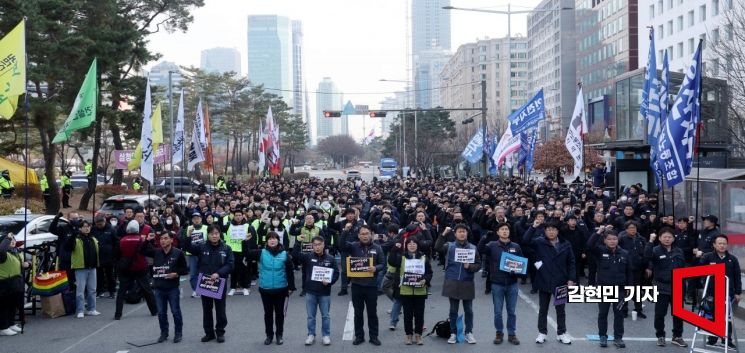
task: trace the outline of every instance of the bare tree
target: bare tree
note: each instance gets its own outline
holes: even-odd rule
[[[745,101],[741,99],[745,94],[745,2],[729,0],[723,2],[726,10],[722,13],[718,30],[709,32],[707,42],[710,53],[706,56],[713,59],[708,61],[709,73],[726,80],[729,87],[728,107],[729,121],[729,127],[728,131],[732,142],[733,154],[737,156],[745,156]]]

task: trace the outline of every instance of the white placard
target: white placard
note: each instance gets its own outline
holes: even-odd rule
[[[246,228],[242,226],[238,227],[231,227],[231,232],[230,236],[232,240],[244,240],[246,237]]]
[[[470,249],[456,248],[455,251],[455,262],[464,263],[468,263],[470,264],[475,263],[475,258],[476,250],[474,249]]]
[[[406,273],[422,275],[425,273],[425,267],[424,260],[420,259],[406,259],[405,261],[405,265],[404,272]]]
[[[320,266],[313,266],[312,271],[311,280],[314,281],[322,282],[324,281],[331,282],[332,280],[334,269]]]

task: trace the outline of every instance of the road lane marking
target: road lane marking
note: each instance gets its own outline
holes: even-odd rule
[[[519,288],[518,290],[518,294],[520,298],[524,300],[527,304],[531,306],[538,315],[540,309],[538,304],[537,304],[521,290]],[[549,315],[547,315],[547,322],[549,326],[551,326],[555,332],[556,331],[558,326],[555,320]],[[572,339],[576,339],[573,336]]]
[[[103,331],[109,327],[119,322],[119,320],[115,320],[105,325],[87,336],[86,336],[65,349],[59,353],[65,353],[69,351],[76,346]],[[140,309],[146,305],[143,303],[123,315],[123,318]]]
[[[354,337],[354,311],[352,302],[350,300],[348,307],[345,324],[344,327],[343,336],[342,340],[351,341]]]

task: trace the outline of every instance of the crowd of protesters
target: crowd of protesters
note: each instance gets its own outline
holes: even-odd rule
[[[368,322],[367,341],[380,346],[377,308],[380,293],[391,295],[389,329],[396,330],[402,310],[406,344],[423,345],[425,301],[440,300],[431,292],[433,273],[443,271],[442,296],[449,299],[450,344],[458,343],[456,322],[461,304],[464,312],[463,333],[466,343],[475,344],[473,303],[476,298],[475,282],[481,277],[494,304],[494,345],[505,341],[503,307],[506,311],[506,342],[520,344],[516,330],[518,285],[528,283],[539,304],[536,344],[546,342],[548,309],[557,287],[569,285],[633,286],[655,284],[660,292],[653,312],[657,345],[688,346],[682,338],[682,322],[674,317],[671,340],[666,340],[665,320],[671,301],[672,269],[701,264],[724,263],[731,279],[731,301],[741,300],[740,267],[736,257],[727,252],[728,237],[720,232],[717,216],[705,214],[697,231],[698,219],[662,210],[656,194],[646,192],[639,184],[622,188],[618,196],[590,183],[565,184],[550,177],[528,183],[517,178],[491,179],[398,179],[368,182],[309,178],[296,180],[268,179],[242,185],[231,179],[212,194],[204,192],[184,205],[177,204],[172,193],[158,209],[126,208],[123,217],[98,216],[90,223],[71,211],[64,226],[57,217],[50,228],[59,238],[59,263],[75,283],[77,318],[98,314],[95,298],[116,298],[115,320],[121,319],[123,303],[131,291],[145,299],[152,315],[157,315],[161,326],[160,343],[169,337],[167,309],[170,305],[175,327],[174,342],[181,342],[183,322],[179,300],[179,277],[188,275],[192,298],[202,298],[204,341],[225,342],[227,296],[246,295],[256,286],[263,300],[266,344],[283,344],[285,314],[285,299],[295,291],[295,273],[300,270],[299,295],[305,298],[307,311],[307,346],[316,342],[316,312],[321,311],[321,343],[331,345],[330,299],[332,286],[339,282],[338,296],[350,295],[354,310],[354,346],[365,342],[364,313]],[[613,344],[623,349],[624,320],[632,309],[634,317],[646,318],[641,301],[622,305],[598,303],[598,331],[601,346],[608,345],[607,316],[613,312]],[[18,264],[13,258],[12,236],[0,237],[0,294],[10,302],[14,297],[4,291],[5,281],[18,273],[6,269]],[[503,271],[499,266],[503,253],[528,258],[527,274]],[[566,332],[566,313],[564,305],[555,305],[558,341],[569,345],[572,339]],[[224,281],[225,288],[218,297],[199,296],[200,284]],[[0,322],[0,334],[14,334],[14,318],[4,310]],[[686,302],[698,301],[701,284],[691,280],[686,285]]]

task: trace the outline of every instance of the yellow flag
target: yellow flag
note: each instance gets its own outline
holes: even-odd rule
[[[151,135],[152,137],[153,149],[154,153],[157,153],[159,145],[163,143],[162,116],[161,109],[161,105],[162,104],[158,103],[151,116],[152,131]],[[128,170],[132,170],[137,168],[141,165],[142,151],[142,147],[140,142],[137,147],[131,159],[128,164]]]
[[[17,26],[3,37],[0,41],[0,118],[10,119],[14,113],[18,105],[18,100],[19,96],[25,93],[26,87],[25,43],[25,20],[22,20]]]
[[[141,145],[139,142],[134,153],[132,157],[128,163],[128,169],[129,171],[133,170],[137,168],[141,165],[142,150]]]
[[[152,135],[153,150],[157,155],[158,146],[163,143],[163,131],[162,124],[161,103],[158,103],[152,115],[151,121],[152,129]]]

